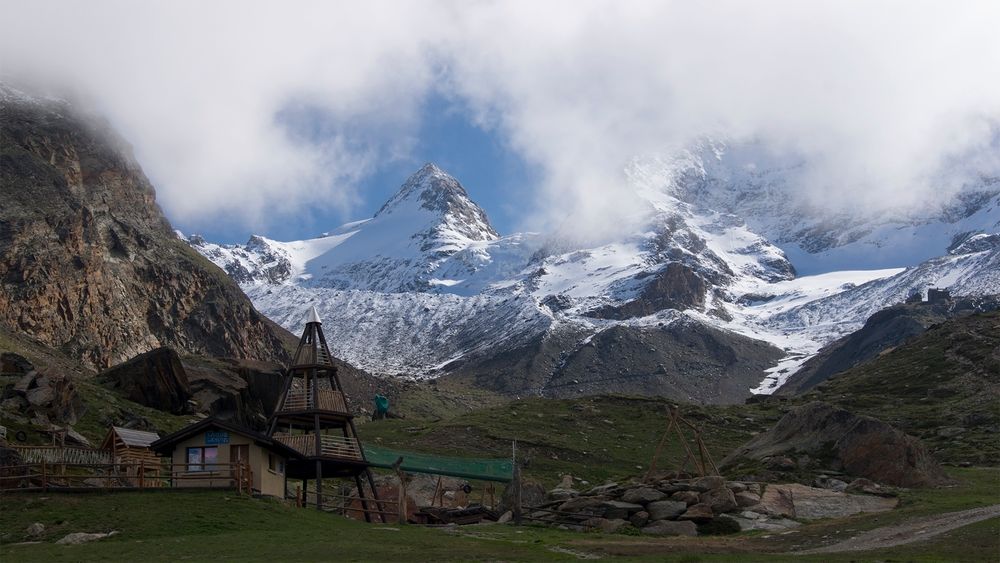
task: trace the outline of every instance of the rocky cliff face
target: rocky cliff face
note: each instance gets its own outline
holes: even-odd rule
[[[281,361],[288,359],[276,332],[254,308],[235,283],[176,236],[155,201],[154,189],[132,156],[130,148],[105,122],[78,114],[65,102],[32,99],[0,84],[0,119],[4,125],[0,141],[0,324],[60,350],[99,370],[163,345],[190,353]]]

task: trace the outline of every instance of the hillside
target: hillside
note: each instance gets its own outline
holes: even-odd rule
[[[288,359],[279,332],[260,315],[234,282],[177,237],[155,201],[154,189],[133,157],[129,145],[98,117],[83,115],[63,101],[32,98],[0,84],[0,117],[4,123],[0,143],[0,296],[0,323],[11,331],[23,333],[95,369],[103,369],[158,346],[170,346],[187,353],[282,361]]]
[[[877,417],[923,440],[941,460],[994,465],[1000,463],[1000,320],[1000,312],[995,311],[952,319],[932,327],[922,334],[868,362],[836,375],[796,400],[822,399],[861,413]]]

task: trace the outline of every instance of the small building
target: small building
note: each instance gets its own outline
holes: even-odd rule
[[[297,455],[294,450],[261,434],[230,422],[212,418],[208,418],[151,443],[151,448],[156,452],[170,459],[169,470],[170,486],[179,488],[192,487],[221,487],[246,488],[257,494],[281,498],[285,497],[286,483],[285,470],[288,458]]]
[[[109,430],[100,448],[111,453],[111,457],[115,466],[123,469],[126,475],[137,479],[141,475],[144,485],[155,486],[160,483],[159,479],[161,471],[161,459],[149,446],[160,437],[156,433],[113,426]]]
[[[949,289],[929,288],[927,294],[929,303],[945,303],[951,301],[951,295]]]

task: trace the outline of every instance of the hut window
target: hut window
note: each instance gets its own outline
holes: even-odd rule
[[[284,470],[284,465],[283,460],[279,457],[273,454],[268,454],[268,460],[269,470],[276,473],[283,474]]]
[[[188,471],[210,471],[215,469],[214,465],[217,460],[218,449],[215,445],[208,447],[191,447],[187,448],[187,457]]]

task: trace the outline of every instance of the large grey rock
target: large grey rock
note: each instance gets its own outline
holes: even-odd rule
[[[772,516],[793,518],[796,516],[794,503],[790,491],[776,485],[768,485],[761,496],[759,504],[750,508],[755,511]]]
[[[695,491],[689,491],[679,491],[671,495],[670,499],[679,502],[683,502],[687,505],[697,504],[700,500],[700,494]]]
[[[626,491],[622,497],[622,501],[632,503],[645,504],[663,499],[666,495],[664,493],[652,488],[645,487],[631,489]]]
[[[608,519],[626,519],[632,514],[640,511],[645,508],[641,505],[632,503],[628,503],[620,501],[604,501],[602,505],[604,509],[604,517]]]
[[[734,493],[734,499],[739,507],[747,507],[756,505],[760,503],[761,497],[755,493],[748,491]]]
[[[602,505],[608,500],[604,497],[577,497],[568,500],[559,506],[558,510],[568,512],[586,512],[602,510]]]
[[[644,534],[665,536],[670,535],[697,536],[697,527],[695,523],[691,521],[680,521],[658,520],[641,529]]]
[[[669,500],[650,502],[647,506],[650,520],[654,520],[674,519],[681,515],[688,509],[688,505],[684,502]]]
[[[853,414],[843,409],[821,402],[812,402],[789,411],[772,429],[755,437],[723,460],[723,465],[735,463],[742,459],[762,460],[766,458],[779,459],[791,455],[806,458],[822,467],[841,467],[849,474],[888,484],[907,487],[936,485],[948,482],[948,478],[920,441],[877,419]]]
[[[730,488],[724,487],[715,488],[701,494],[700,498],[700,502],[709,505],[712,509],[713,513],[720,514],[736,509],[738,505]]]
[[[57,544],[64,545],[75,545],[101,539],[112,536],[118,533],[117,531],[112,531],[108,533],[85,533],[81,532],[69,534],[56,542]]]
[[[41,523],[35,522],[27,527],[26,531],[27,535],[33,537],[37,537],[42,535],[45,531],[45,526]]]
[[[693,489],[699,492],[705,492],[709,490],[725,487],[726,483],[725,479],[719,476],[707,476],[694,480],[691,485]]]
[[[689,520],[697,522],[706,522],[711,520],[715,517],[710,505],[702,503],[689,506],[686,511],[678,517],[678,520]]]
[[[898,504],[898,499],[864,495],[855,495],[811,487],[799,484],[769,485],[768,490],[773,488],[786,493],[794,505],[794,516],[799,519],[806,519],[837,518],[864,512],[879,512],[891,510]]]
[[[631,516],[629,520],[633,527],[637,528],[641,528],[645,526],[650,520],[650,516],[648,512],[644,511],[639,511]]]

